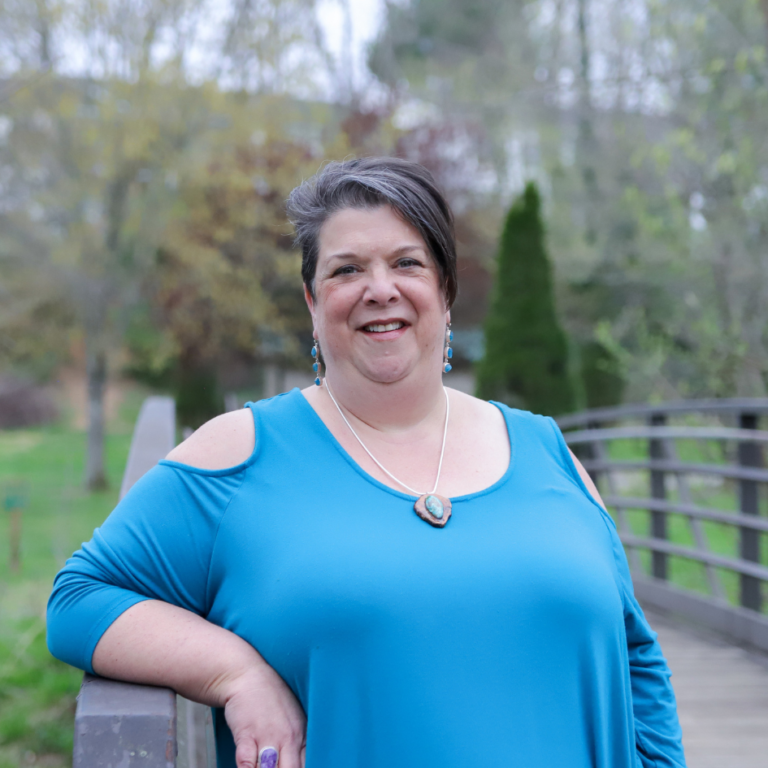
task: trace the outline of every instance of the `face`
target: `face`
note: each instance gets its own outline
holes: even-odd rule
[[[312,315],[315,333],[319,340],[330,378],[361,376],[376,382],[392,383],[410,376],[433,375],[441,371],[446,322],[449,318],[436,264],[419,232],[386,205],[372,210],[344,209],[329,217],[320,230],[314,301],[305,287],[305,296]]]

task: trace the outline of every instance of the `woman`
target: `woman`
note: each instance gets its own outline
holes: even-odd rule
[[[553,421],[443,388],[442,375],[449,367],[450,307],[457,290],[451,213],[427,170],[406,161],[375,158],[330,165],[291,194],[289,210],[302,251],[306,301],[313,320],[319,386],[288,393],[209,421],[141,480],[57,577],[49,608],[49,646],[59,658],[104,676],[171,687],[187,697],[214,707],[219,767],[339,768],[498,766],[590,768],[685,765],[668,666],[633,594],[624,552],[595,488],[567,448]]]

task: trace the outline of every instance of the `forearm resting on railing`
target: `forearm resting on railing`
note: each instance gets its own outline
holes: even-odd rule
[[[255,768],[259,749],[269,746],[279,750],[281,768],[301,768],[304,764],[306,718],[302,707],[291,690],[277,673],[251,645],[232,632],[212,624],[194,613],[161,601],[151,600],[135,604],[116,619],[97,644],[92,661],[94,669],[99,675],[131,682],[168,687],[187,698],[210,706],[223,708],[236,748],[237,768]]]
[[[133,605],[115,620],[97,644],[92,661],[95,672],[101,676],[137,683],[169,687],[189,699],[214,707],[223,707],[235,690],[246,679],[275,673],[252,646],[232,632],[211,623],[190,611],[156,600],[149,600]]]

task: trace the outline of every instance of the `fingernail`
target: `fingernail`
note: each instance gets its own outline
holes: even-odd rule
[[[272,747],[266,747],[259,752],[259,768],[277,768],[278,760],[278,753],[276,749]]]

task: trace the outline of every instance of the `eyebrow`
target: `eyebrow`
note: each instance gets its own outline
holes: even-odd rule
[[[429,253],[424,245],[406,245],[396,248],[390,255],[395,256],[414,251],[420,251],[425,253]],[[353,257],[358,257],[357,253],[350,251],[344,251],[332,255],[327,258],[329,262],[336,259],[343,259]]]

